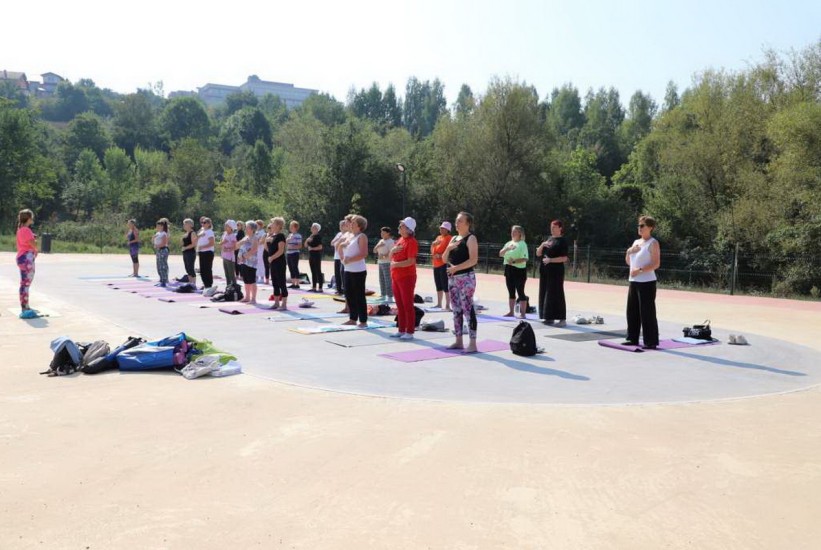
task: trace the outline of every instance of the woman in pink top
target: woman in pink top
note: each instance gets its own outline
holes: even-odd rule
[[[20,281],[19,294],[21,309],[20,318],[27,319],[39,317],[37,312],[29,307],[29,290],[35,274],[35,259],[38,253],[35,234],[30,229],[35,219],[32,211],[26,208],[18,213],[18,227],[16,235],[17,247],[17,255],[16,260],[20,273]]]

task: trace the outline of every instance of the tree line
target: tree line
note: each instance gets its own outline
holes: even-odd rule
[[[344,102],[318,93],[290,112],[278,97],[236,93],[214,109],[192,97],[164,98],[158,85],[125,95],[98,88],[90,78],[60,84],[53,98],[29,98],[8,84],[0,87],[0,222],[10,230],[18,208],[32,207],[40,220],[84,222],[134,216],[146,228],[163,215],[173,220],[204,214],[218,220],[282,216],[332,227],[347,212],[361,213],[369,219],[371,233],[383,225],[394,226],[404,214],[416,216],[422,238],[462,209],[474,213],[481,241],[504,241],[513,222],[524,226],[531,241],[547,234],[550,219],[564,219],[570,239],[598,247],[622,247],[634,237],[636,216],[645,212],[659,219],[658,235],[668,251],[677,250],[694,268],[710,268],[737,245],[755,258],[751,267],[778,271],[777,291],[807,293],[821,282],[821,40],[798,52],[766,52],[761,61],[739,72],[704,70],[682,91],[671,81],[660,104],[639,90],[625,104],[615,88],[581,91],[567,83],[543,97],[527,82],[494,77],[482,94],[463,84],[454,103],[448,106],[441,81],[409,78],[402,97],[392,85],[352,90]]]

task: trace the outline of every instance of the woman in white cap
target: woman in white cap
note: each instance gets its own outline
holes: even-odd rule
[[[309,265],[311,273],[311,281],[312,287],[310,292],[322,292],[323,277],[322,276],[321,263],[323,247],[322,238],[319,233],[321,230],[321,225],[315,222],[310,227],[311,234],[305,241],[305,247],[308,251],[309,255]]]
[[[439,234],[435,240],[431,243],[431,255],[433,267],[435,286],[437,294],[437,302],[436,307],[441,309],[443,296],[445,300],[445,310],[450,310],[450,298],[448,290],[448,284],[447,265],[443,259],[443,255],[452,238],[451,232],[452,228],[451,222],[443,221],[439,228]]]
[[[221,254],[222,262],[227,285],[236,284],[236,279],[235,253],[237,242],[237,237],[236,232],[237,224],[235,220],[227,220],[224,225],[224,232],[220,240]]]
[[[416,262],[418,251],[418,243],[414,235],[416,227],[416,220],[411,217],[407,217],[399,222],[399,230],[400,237],[391,250],[391,277],[394,297],[397,308],[398,332],[391,336],[405,340],[411,340],[415,331],[416,320],[414,302],[416,279],[417,281]]]

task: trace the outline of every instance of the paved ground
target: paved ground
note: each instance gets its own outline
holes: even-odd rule
[[[720,339],[728,332],[744,332],[754,345],[639,354],[602,349],[595,341],[573,342],[549,337],[579,329],[539,329],[536,336],[548,353],[533,359],[518,358],[507,352],[418,363],[398,363],[378,355],[447,342],[386,343],[383,330],[331,335],[300,335],[286,329],[320,323],[266,320],[266,314],[232,316],[183,303],[167,304],[110,289],[84,276],[118,276],[130,266],[114,256],[40,256],[32,301],[62,315],[24,323],[5,310],[16,304],[13,256],[0,253],[0,349],[9,360],[0,393],[0,544],[5,548],[242,548],[250,546],[312,548],[817,548],[821,530],[816,520],[821,509],[821,430],[819,426],[819,303],[662,291],[658,298],[664,336],[674,336],[682,325],[710,317]],[[239,354],[249,375],[192,381],[171,374],[111,374],[50,379],[36,375],[50,360],[47,342],[58,335],[118,342],[131,333],[157,338],[181,329]],[[604,316],[607,330],[622,330],[625,287],[567,284],[571,311]],[[505,292],[500,277],[482,275],[478,284],[481,300],[497,313]],[[511,323],[480,323],[480,339],[508,340]],[[419,277],[422,295],[433,290],[428,271]],[[315,300],[321,311],[333,310],[328,298]]]

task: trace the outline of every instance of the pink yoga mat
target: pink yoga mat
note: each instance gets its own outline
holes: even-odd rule
[[[707,345],[712,345],[719,342],[713,342],[702,344],[690,344],[682,342],[677,342],[668,338],[667,340],[660,340],[659,345],[656,350],[644,350],[641,346],[625,345],[621,345],[621,341],[607,340],[599,340],[598,343],[601,346],[624,351],[636,352],[639,351],[657,351],[670,350],[691,347],[699,347]]]
[[[435,348],[428,348],[385,354],[380,354],[379,356],[403,362],[415,362],[440,359],[452,357],[471,355],[465,353],[464,350],[451,350],[444,347],[439,347]],[[478,342],[477,347],[480,353],[486,353],[511,349],[509,343],[492,340],[485,340]]]
[[[159,301],[171,303],[176,302],[194,302],[198,301],[211,302],[208,298],[203,296],[199,294],[174,293],[172,292],[170,296],[163,295],[159,297]]]
[[[233,315],[248,314],[261,314],[265,313],[270,315],[273,310],[269,307],[258,304],[256,305],[240,304],[228,305],[218,308],[220,312]]]

